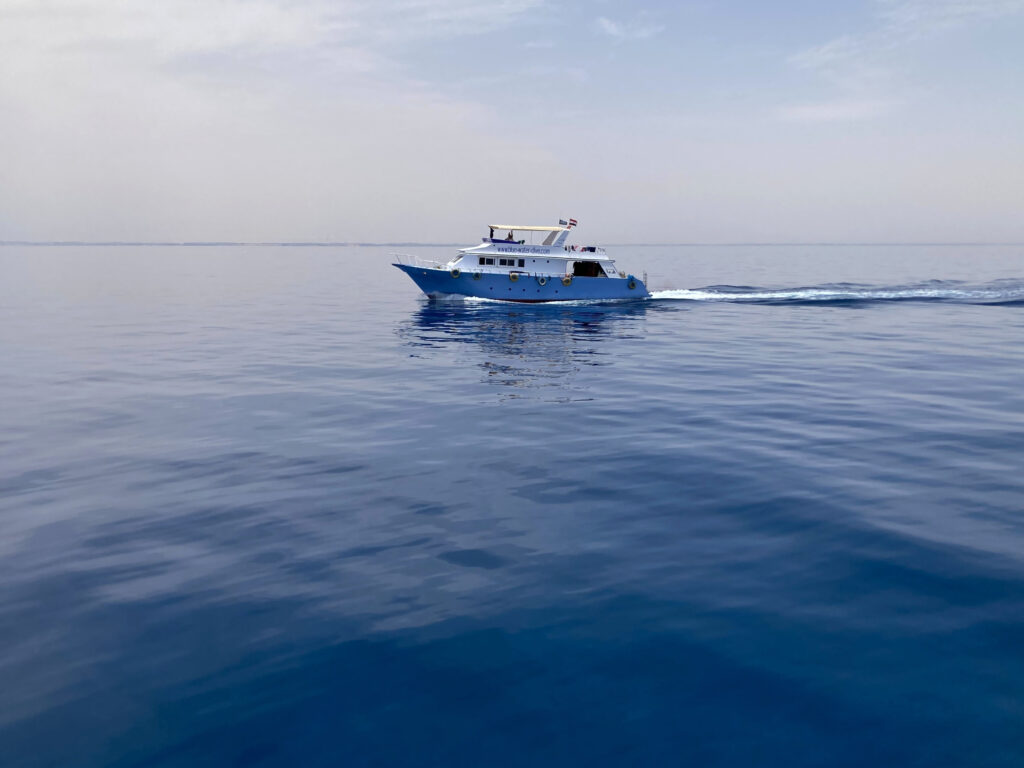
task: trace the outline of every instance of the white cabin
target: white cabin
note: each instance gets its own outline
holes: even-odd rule
[[[488,225],[489,236],[482,238],[482,244],[458,250],[458,255],[445,266],[467,272],[505,273],[516,272],[523,274],[554,277],[626,277],[616,270],[614,261],[607,256],[603,248],[592,246],[572,246],[565,244],[572,226],[498,225]]]

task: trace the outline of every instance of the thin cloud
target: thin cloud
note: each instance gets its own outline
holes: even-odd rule
[[[66,52],[141,46],[163,55],[248,48],[261,50],[313,44],[340,31],[342,16],[325,14],[325,7],[313,4],[288,5],[268,0],[240,3],[223,0],[173,0],[169,2],[140,4],[129,0],[56,0],[49,3],[7,3],[6,21],[0,28],[4,43],[15,48]]]
[[[874,0],[876,25],[873,30],[862,35],[846,35],[796,53],[788,60],[797,67],[832,74],[837,67],[853,64],[864,67],[869,59],[889,54],[914,41],[978,21],[988,21],[1024,13],[1024,0]]]
[[[926,34],[954,27],[977,20],[993,20],[1024,12],[1024,0],[877,0],[879,16],[891,31],[899,30],[909,36]]]
[[[892,105],[904,100],[895,95],[903,90],[896,84],[902,76],[900,62],[904,53],[913,43],[975,23],[1024,14],[1024,0],[874,0],[874,27],[864,34],[839,36],[822,44],[807,48],[789,57],[789,63],[799,69],[811,72],[831,83],[838,97],[815,104],[784,105],[777,110],[777,116],[787,120],[828,122],[842,120],[864,120],[880,115]]]
[[[164,0],[158,3],[140,3],[133,0],[54,0],[45,4],[26,0],[0,0],[4,21],[0,26],[0,41],[5,51],[32,50],[58,51],[140,46],[163,56],[200,53],[233,52],[261,53],[287,49],[312,49],[326,45],[368,47],[373,43],[487,33],[511,24],[544,5],[544,0],[505,0],[483,6],[474,0],[395,0],[389,3],[356,0],[288,2],[284,0]]]
[[[886,102],[864,101],[834,101],[828,102],[788,105],[779,108],[776,112],[777,119],[789,122],[814,123],[845,122],[852,122],[868,120],[882,113],[889,106]]]
[[[424,180],[472,175],[481,156],[526,184],[530,176],[565,171],[547,150],[487,130],[492,111],[471,101],[452,99],[416,79],[406,41],[445,40],[531,23],[543,0],[506,0],[483,7],[475,0],[162,0],[158,4],[127,0],[0,0],[0,169],[0,235],[65,239],[100,238],[286,239],[302,231],[324,239],[335,227],[363,240],[397,208],[420,209],[430,190]],[[436,196],[435,216],[483,204],[481,195],[448,188],[449,195]],[[387,206],[366,203],[387,198]]]
[[[637,40],[651,38],[661,33],[666,28],[662,25],[645,22],[642,17],[626,22],[614,21],[602,15],[595,20],[595,25],[598,31],[616,40]]]
[[[360,4],[359,17],[379,37],[447,37],[485,33],[500,29],[522,19],[529,13],[545,6],[545,0],[501,0],[497,2],[481,3],[477,0],[400,0],[392,3],[369,2]]]
[[[788,61],[799,68],[817,70],[824,69],[849,60],[855,57],[865,49],[865,39],[849,36],[843,36],[822,44],[805,49],[791,56]]]

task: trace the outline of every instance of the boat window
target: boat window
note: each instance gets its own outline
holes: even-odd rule
[[[494,265],[494,258],[486,258],[484,261],[485,264],[490,265]]]
[[[518,262],[518,267],[523,268],[525,265],[525,260],[523,259],[519,259]]]
[[[579,277],[606,277],[598,262],[588,261],[575,261],[573,267],[573,275]]]
[[[482,256],[480,256],[479,259],[479,263],[480,265],[484,265],[485,263],[485,258]]]

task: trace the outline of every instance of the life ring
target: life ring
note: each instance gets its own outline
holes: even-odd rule
[[[519,278],[519,274],[515,272],[511,272],[509,275],[509,278],[511,282],[516,282]]]
[[[477,271],[473,273],[473,279],[476,280],[480,280],[483,274],[479,271]]]
[[[627,285],[630,290],[635,289],[637,284],[635,280],[634,279],[630,279]]]
[[[572,282],[572,278],[571,276],[567,276],[562,278],[562,282],[563,286],[570,286]]]
[[[461,270],[458,268],[453,268],[450,272],[452,277],[457,279],[458,278],[459,278],[461,274]]]
[[[542,286],[546,285],[548,281],[547,277],[543,276],[539,276],[537,279],[538,285]]]

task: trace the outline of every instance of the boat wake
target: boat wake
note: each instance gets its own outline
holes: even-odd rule
[[[971,304],[1024,305],[1024,280],[1006,279],[980,285],[973,285],[957,281],[930,281],[918,284],[899,286],[878,286],[844,283],[794,288],[770,289],[745,286],[711,286],[695,289],[672,289],[651,292],[653,300],[682,300],[686,301],[788,304],[847,304],[896,301],[935,301]]]

